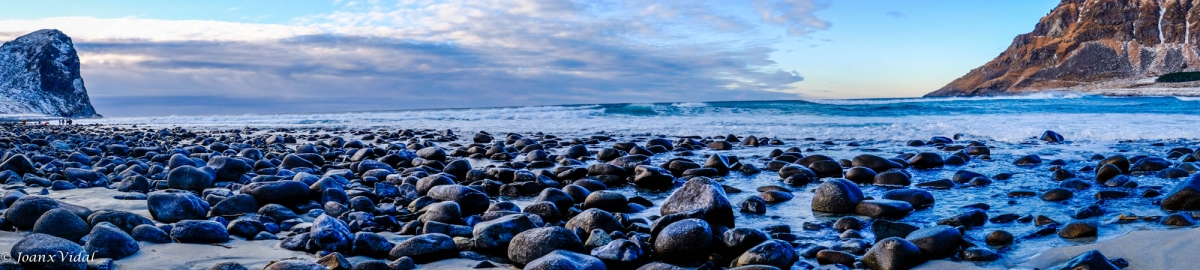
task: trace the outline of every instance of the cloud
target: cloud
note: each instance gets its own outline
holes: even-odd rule
[[[492,0],[427,2],[343,2],[341,11],[296,19],[292,24],[259,24],[207,21],[179,21],[138,18],[63,17],[34,20],[0,20],[0,37],[40,28],[57,28],[72,36],[81,55],[83,74],[98,111],[109,116],[134,115],[280,113],[558,104],[697,101],[796,98],[790,84],[804,80],[798,72],[780,69],[770,57],[776,29],[789,32],[809,22],[786,22],[787,18],[810,20],[796,14],[821,6],[812,4],[796,9],[804,0],[775,3],[793,8],[763,24],[768,18],[725,12],[727,7],[685,1],[673,2],[642,1],[584,2],[551,0],[490,1]],[[811,32],[821,26],[803,28]]]
[[[753,0],[756,10],[761,16],[761,20],[766,23],[785,26],[789,35],[794,36],[803,35],[814,31],[828,29],[831,25],[828,21],[818,18],[812,13],[828,7],[831,3],[827,1],[815,0]]]
[[[890,17],[897,18],[902,18],[906,17],[906,14],[899,11],[891,11],[884,14]]]

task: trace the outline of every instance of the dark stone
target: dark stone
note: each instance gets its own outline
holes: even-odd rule
[[[900,171],[892,170],[893,171],[888,171],[877,174],[873,182],[875,185],[888,186],[907,186],[911,184],[910,175],[904,172]]]
[[[325,266],[309,261],[300,259],[296,259],[286,259],[272,262],[267,265],[263,270],[329,270]]]
[[[257,201],[254,197],[246,194],[238,194],[221,201],[215,205],[210,209],[209,216],[234,216],[249,213],[256,213],[259,209]]]
[[[987,222],[988,216],[984,210],[976,209],[972,209],[958,215],[938,221],[938,225],[960,226],[971,227],[981,226]]]
[[[1116,155],[1109,157],[1102,160],[1097,164],[1097,173],[1099,173],[1099,169],[1109,164],[1113,165],[1121,171],[1121,173],[1129,172],[1131,163],[1129,159],[1122,155]]]
[[[191,193],[185,192],[154,192],[149,195],[147,201],[149,211],[152,217],[156,220],[167,223],[171,223],[184,220],[204,219],[209,211],[209,204]]]
[[[454,257],[459,253],[453,239],[449,236],[437,233],[425,234],[412,237],[398,243],[390,250],[388,257],[390,259],[398,259],[402,257],[407,257],[412,259],[416,263],[426,263]]]
[[[125,232],[109,223],[102,223],[93,227],[91,231],[87,236],[87,241],[84,247],[86,252],[96,258],[105,258],[120,259],[132,255],[141,249],[135,239]]]
[[[261,222],[256,220],[242,219],[238,219],[231,222],[225,227],[230,235],[238,236],[247,239],[253,239],[257,234],[266,230],[265,225]]]
[[[1042,163],[1042,159],[1037,155],[1027,155],[1020,158],[1013,162],[1014,165],[1021,166],[1034,166],[1038,165]]]
[[[1200,210],[1200,174],[1193,174],[1192,176],[1178,183],[1171,191],[1167,192],[1160,205],[1163,210]]]
[[[1174,226],[1192,226],[1195,224],[1195,220],[1191,216],[1190,214],[1178,213],[1174,213],[1166,216],[1162,217],[1161,222],[1163,225]]]
[[[1042,194],[1041,199],[1045,201],[1055,202],[1062,201],[1069,199],[1073,196],[1073,191],[1063,188],[1054,188]]]
[[[603,261],[595,257],[567,250],[556,250],[527,263],[523,269],[534,270],[550,270],[567,269],[590,270],[600,270],[607,269]]]
[[[909,204],[918,209],[931,207],[935,203],[935,199],[932,193],[928,191],[919,189],[896,189],[884,192],[882,196],[883,199],[896,200],[908,202]]]
[[[838,264],[843,265],[847,267],[853,267],[856,261],[856,257],[852,254],[840,251],[830,250],[822,250],[817,252],[816,257],[817,262],[822,265],[831,264]]]
[[[585,248],[578,235],[566,228],[556,227],[544,227],[527,230],[516,235],[509,244],[508,251],[508,258],[517,264],[526,264],[551,252],[557,250],[563,250],[575,252],[583,252]]]
[[[997,253],[989,249],[980,247],[972,247],[966,249],[961,252],[960,256],[964,261],[979,262],[985,262],[998,260],[1001,256]]]
[[[767,240],[771,239],[768,235],[760,230],[747,228],[734,228],[724,232],[720,240],[722,240],[726,249],[725,254],[735,255],[740,254],[753,247]]]
[[[846,171],[844,178],[848,180],[855,183],[862,184],[866,184],[873,183],[877,173],[873,170],[869,168],[863,167],[853,167]]]
[[[375,258],[386,258],[391,249],[395,246],[383,236],[379,234],[371,232],[360,232],[362,231],[355,233],[354,240],[352,241],[351,254],[365,256]]]
[[[685,219],[671,223],[663,228],[656,236],[653,245],[657,255],[670,260],[678,260],[688,258],[695,258],[695,254],[703,254],[707,253],[712,242],[712,231],[707,222],[699,219]]]
[[[954,227],[942,225],[929,227],[920,229],[909,234],[905,239],[915,245],[926,255],[925,257],[931,259],[938,259],[950,256],[956,253],[963,242],[962,234]]]
[[[526,215],[508,215],[489,221],[480,223],[475,225],[472,234],[473,238],[474,248],[486,251],[491,251],[506,252],[509,244],[516,235],[524,231],[535,228],[536,224]]]
[[[863,255],[862,260],[863,264],[868,268],[876,270],[909,269],[924,263],[926,260],[920,248],[913,243],[901,238],[895,237],[889,237],[878,241]]]
[[[608,232],[615,231],[619,231],[623,229],[620,222],[611,213],[598,209],[587,209],[569,220],[564,226],[567,229],[573,230],[580,229],[586,232],[590,232],[596,229],[600,229]]]
[[[855,210],[856,214],[877,218],[886,219],[899,219],[904,217],[914,210],[913,209],[912,205],[907,202],[903,201],[883,199],[877,199],[873,200],[863,200],[858,203]]]
[[[88,234],[91,229],[89,224],[79,217],[67,210],[60,208],[56,208],[45,212],[37,221],[33,227],[32,233],[41,233],[58,237],[73,241],[77,241],[84,236]]]
[[[265,182],[256,182],[245,185],[240,190],[240,192],[254,196],[258,203],[263,204],[281,204],[288,205],[303,202],[309,200],[310,188],[304,182],[284,180],[285,181]]]
[[[919,169],[929,169],[940,168],[945,165],[945,161],[941,156],[936,153],[926,152],[922,152],[915,155],[906,161],[914,168]]]
[[[181,166],[171,170],[167,176],[167,181],[170,188],[176,189],[198,191],[211,187],[214,181],[214,176],[205,171],[195,167],[189,166]]]
[[[799,260],[796,250],[790,243],[780,240],[768,240],[751,248],[739,256],[732,262],[731,266],[736,267],[751,265],[765,265],[777,267],[783,269],[788,269]]]
[[[33,196],[22,196],[11,203],[9,208],[3,214],[4,220],[11,224],[15,227],[22,230],[28,230],[33,228],[38,219],[45,213],[52,209],[59,208],[60,204],[56,201],[48,197],[32,195]]]
[[[699,210],[705,213],[704,219],[711,223],[728,227],[735,227],[734,218],[732,207],[725,194],[724,188],[714,181],[710,179],[701,177],[696,177],[686,182],[683,186],[672,193],[662,204],[660,213],[665,216],[673,214],[690,212]]]
[[[1060,227],[1057,233],[1060,237],[1069,239],[1087,237],[1093,237],[1097,236],[1097,228],[1095,223],[1087,221],[1072,221]]]
[[[215,221],[203,220],[184,220],[174,224],[170,232],[170,236],[181,243],[223,243],[229,241],[229,235],[224,225]]]
[[[903,169],[905,166],[895,162],[878,156],[870,155],[860,155],[852,158],[852,167],[865,167],[877,172],[884,172],[893,169]]]
[[[152,243],[171,243],[172,241],[171,237],[166,232],[159,228],[150,224],[142,224],[144,225],[139,225],[134,228],[131,233],[131,237],[137,241],[144,241]]]
[[[628,199],[621,193],[613,191],[602,190],[600,191],[592,192],[584,201],[581,206],[584,209],[598,208],[599,209],[611,212],[623,212],[628,210]]]
[[[442,185],[433,187],[428,191],[427,196],[439,201],[452,201],[458,204],[463,215],[471,215],[483,213],[490,204],[489,198],[486,193],[480,191],[466,186],[458,185]]]
[[[1061,143],[1065,140],[1063,136],[1053,131],[1047,130],[1039,137],[1039,141],[1040,140],[1051,143]]]
[[[811,206],[814,211],[832,213],[853,213],[858,203],[863,200],[863,195],[861,190],[852,182],[842,179],[832,179],[826,181],[817,187],[813,195]]]
[[[985,242],[990,245],[1008,245],[1013,243],[1014,236],[1010,233],[1006,231],[1002,230],[996,230],[986,236]]]
[[[909,224],[898,222],[893,222],[885,220],[876,220],[872,223],[871,228],[876,237],[876,241],[891,237],[898,237],[902,238],[906,237],[913,232],[919,229],[915,226]]]
[[[1058,265],[1049,268],[1047,269],[1062,270],[1070,269],[1107,270],[1119,270],[1120,268],[1113,264],[1102,254],[1096,250],[1092,250],[1080,254]]]
[[[26,236],[14,244],[10,251],[10,258],[62,258],[63,254],[69,254],[72,256],[82,255],[87,256],[83,247],[71,241],[46,234],[37,233],[33,233]],[[87,263],[83,260],[64,260],[60,259],[39,261],[23,260],[17,260],[24,269],[64,270],[71,269],[82,270],[86,269]]]
[[[346,223],[343,221],[328,215],[319,215],[313,222],[309,230],[311,244],[322,250],[334,252],[344,252],[350,250],[352,242],[354,236]]]

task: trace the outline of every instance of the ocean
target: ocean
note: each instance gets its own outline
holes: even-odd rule
[[[1193,131],[1194,123],[1200,122],[1200,99],[1172,97],[1111,97],[1073,93],[1042,93],[1022,96],[953,98],[904,98],[882,99],[756,101],[681,103],[621,104],[596,104],[514,107],[323,113],[132,117],[79,120],[80,124],[136,124],[146,126],[183,126],[195,128],[276,127],[367,128],[402,129],[449,129],[462,133],[479,131],[524,133],[539,132],[564,135],[611,134],[685,136],[692,135],[709,136],[731,134],[765,136],[775,138],[813,138],[835,140],[898,140],[927,139],[933,136],[956,136],[1010,142],[1029,140],[1047,130],[1054,130],[1075,141],[1163,140],[1200,138],[1200,133]]]

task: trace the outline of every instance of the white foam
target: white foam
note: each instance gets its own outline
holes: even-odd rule
[[[1065,135],[1069,140],[1088,141],[1191,139],[1200,138],[1200,134],[1193,131],[1192,123],[1200,122],[1200,115],[1090,113],[1080,114],[1044,113],[1018,114],[864,117],[781,114],[764,111],[708,110],[698,113],[646,115],[605,114],[601,106],[545,106],[538,107],[437,110],[311,114],[184,116],[88,119],[77,121],[82,124],[96,123],[170,127],[177,126],[197,128],[238,128],[246,126],[269,127],[312,127],[418,129],[450,129],[461,132],[477,131],[530,133],[539,131],[562,135],[579,135],[603,132],[624,134],[693,135],[743,134],[787,138],[803,138],[873,140],[907,140],[959,134],[1002,141],[1017,142],[1035,137],[1048,129]]]
[[[961,101],[1007,100],[1025,100],[1048,99],[1074,99],[1086,97],[1091,95],[1075,92],[1041,92],[1024,95],[983,97],[949,97],[927,98],[902,98],[880,99],[805,99],[804,101],[821,104],[838,105],[870,105],[885,104],[908,103],[946,102]]]

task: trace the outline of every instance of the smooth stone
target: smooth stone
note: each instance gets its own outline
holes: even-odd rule
[[[1095,223],[1087,221],[1073,221],[1067,223],[1060,227],[1057,233],[1060,237],[1068,239],[1087,237],[1094,237],[1098,235],[1097,227]]]
[[[556,226],[552,227],[544,227],[531,229],[517,234],[509,244],[507,255],[509,259],[518,264],[525,264],[552,252],[556,250],[563,250],[575,252],[584,252],[585,248],[583,243],[575,233],[565,228]]]
[[[154,192],[149,195],[147,201],[149,211],[152,217],[156,220],[167,223],[172,223],[184,220],[193,220],[206,218],[209,208],[209,204],[195,195],[187,192]]]
[[[61,258],[63,254],[82,255],[87,256],[84,247],[71,241],[46,234],[36,233],[32,233],[24,237],[13,245],[10,251],[10,258]],[[32,261],[20,260],[16,261],[25,269],[38,270],[83,270],[87,268],[87,262],[83,260],[64,260],[60,259],[52,260],[48,260],[41,261]]]
[[[388,255],[388,259],[398,259],[402,257],[406,257],[410,258],[416,263],[427,263],[453,257],[457,255],[458,251],[454,241],[451,237],[443,234],[433,233],[431,234],[424,234],[412,237],[398,243],[392,248]]]
[[[938,259],[950,256],[956,253],[963,242],[963,236],[958,230],[950,226],[939,225],[920,229],[909,234],[905,239],[917,246],[929,259]]]
[[[565,250],[555,250],[526,264],[523,269],[528,270],[553,270],[566,269],[589,270],[603,270],[607,268],[604,262],[597,258],[592,256],[571,251]]]
[[[81,218],[67,210],[58,208],[45,212],[37,221],[33,227],[32,233],[41,233],[58,237],[73,241],[77,241],[87,234],[91,231],[90,225]]]
[[[229,235],[224,225],[218,222],[206,220],[184,220],[174,224],[170,232],[170,236],[181,243],[224,243],[229,241]]]
[[[93,227],[91,231],[87,236],[87,241],[84,247],[86,252],[96,258],[104,258],[121,259],[137,253],[140,249],[140,247],[136,240],[124,231],[109,223],[102,223]]]
[[[736,258],[730,266],[737,267],[752,265],[765,265],[772,266],[784,269],[789,268],[799,260],[799,256],[794,248],[790,243],[778,239],[774,240],[768,240],[757,245],[751,248]]]
[[[862,260],[863,264],[868,268],[876,270],[910,269],[926,262],[925,256],[923,254],[921,249],[913,243],[901,238],[895,237],[889,237],[878,241],[863,255]]]
[[[690,212],[698,210],[705,212],[705,220],[711,223],[728,227],[735,227],[734,217],[732,207],[726,196],[723,188],[716,182],[710,179],[702,177],[694,177],[672,193],[662,204],[660,214],[664,216],[672,214]]]
[[[671,223],[662,229],[655,238],[653,245],[657,255],[669,260],[677,260],[687,258],[694,258],[696,254],[701,254],[707,252],[712,242],[712,231],[707,222],[699,219],[685,219]]]
[[[832,179],[826,181],[817,187],[813,195],[811,206],[814,211],[832,213],[853,213],[856,208],[858,203],[863,200],[863,195],[861,190],[853,183],[843,179]]]
[[[15,227],[22,230],[27,230],[32,229],[39,218],[45,213],[50,210],[60,207],[60,203],[48,197],[33,195],[31,196],[22,196],[11,203],[9,208],[3,214],[4,219]]]

